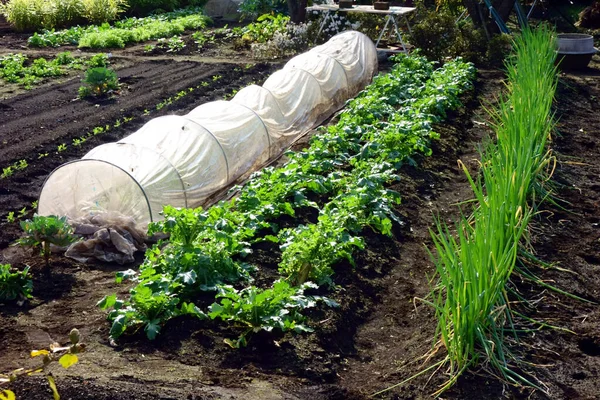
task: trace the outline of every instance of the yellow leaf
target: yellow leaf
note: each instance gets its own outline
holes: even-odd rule
[[[48,374],[47,378],[51,389],[53,393],[54,400],[60,400],[60,396],[58,392],[56,384],[54,379],[53,376],[49,375]]]
[[[16,398],[15,394],[11,391],[9,390],[5,390],[1,393],[0,394],[0,400],[15,400]]]
[[[75,364],[78,362],[78,357],[74,354],[73,354],[68,353],[64,355],[59,359],[59,363],[66,369]]]
[[[30,376],[34,374],[39,373],[43,371],[43,368],[39,368],[37,369],[33,369],[26,372],[27,375]]]
[[[32,351],[31,352],[31,357],[35,357],[43,355],[47,355],[51,353],[47,350],[34,350]]]

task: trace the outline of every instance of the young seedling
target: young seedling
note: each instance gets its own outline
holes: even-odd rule
[[[109,95],[114,91],[118,90],[120,85],[119,84],[117,75],[114,71],[105,67],[97,67],[88,69],[85,74],[85,77],[82,82],[84,85],[80,87],[78,92],[79,98],[96,97],[101,97]]]
[[[50,245],[62,246],[66,246],[74,242],[76,239],[72,234],[73,230],[64,217],[59,218],[55,216],[44,216],[34,215],[32,220],[22,221],[20,225],[24,232],[25,236],[17,240],[17,244],[30,247],[39,247],[45,260],[45,265],[47,270],[49,269]]]

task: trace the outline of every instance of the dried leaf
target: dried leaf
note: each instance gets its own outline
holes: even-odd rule
[[[30,355],[32,356],[30,357],[35,357],[44,355],[48,355],[51,353],[47,350],[33,350]]]

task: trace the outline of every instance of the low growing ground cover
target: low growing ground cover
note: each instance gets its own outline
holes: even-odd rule
[[[202,8],[189,8],[142,18],[134,17],[115,22],[112,26],[107,23],[100,25],[78,26],[58,31],[45,31],[39,34],[35,32],[28,40],[28,44],[33,47],[55,47],[63,45],[77,45],[81,48],[122,48],[128,44],[169,37],[182,33],[186,30],[193,30],[204,29],[211,20],[202,13]]]
[[[85,68],[104,67],[108,66],[108,56],[105,54],[100,54],[87,58],[77,57],[73,56],[71,52],[64,52],[58,54],[51,60],[41,57],[31,60],[26,56],[22,54],[6,54],[0,56],[0,78],[8,83],[16,83],[26,89],[31,89],[33,86],[38,85],[49,79],[64,76],[73,70],[81,70]]]

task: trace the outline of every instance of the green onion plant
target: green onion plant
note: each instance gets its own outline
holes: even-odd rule
[[[505,334],[515,335],[507,286],[516,264],[520,244],[527,240],[527,226],[535,210],[535,192],[542,187],[546,176],[545,171],[551,160],[551,154],[547,149],[547,142],[553,127],[551,107],[556,88],[557,78],[554,62],[556,56],[553,30],[543,27],[535,30],[525,30],[514,42],[514,56],[507,64],[507,94],[502,98],[498,107],[491,114],[496,135],[496,141],[487,145],[481,153],[481,167],[479,177],[473,177],[465,166],[461,164],[474,192],[476,203],[473,213],[470,217],[463,216],[457,223],[455,237],[445,224],[438,220],[431,233],[437,256],[433,257],[439,281],[433,290],[432,301],[438,321],[437,333],[438,343],[446,349],[447,355],[440,365],[447,364],[450,378],[435,392],[436,397],[452,386],[463,372],[476,364],[482,364],[491,368],[492,373],[515,385],[525,385],[543,389],[541,384],[514,368],[524,364],[505,346]]]

